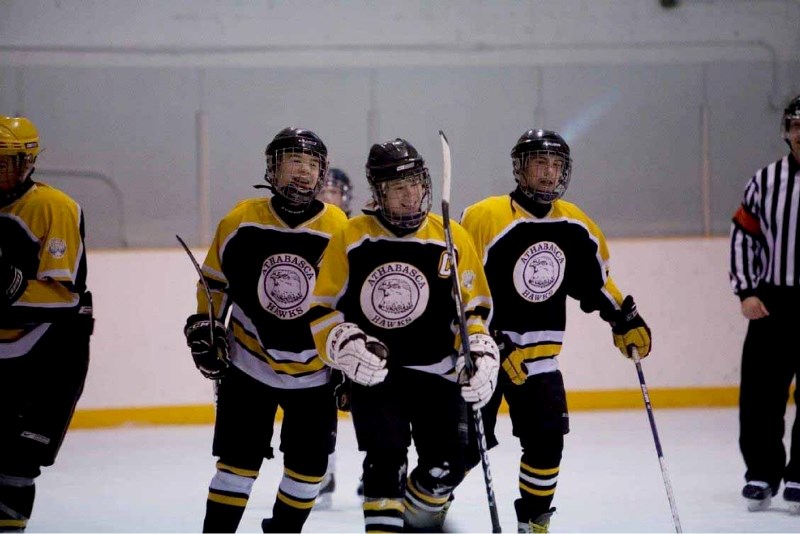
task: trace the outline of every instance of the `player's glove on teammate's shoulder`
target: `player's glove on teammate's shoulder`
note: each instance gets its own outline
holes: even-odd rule
[[[223,377],[230,364],[229,345],[225,324],[215,318],[213,328],[207,314],[195,314],[188,317],[184,332],[189,347],[196,366],[205,377],[211,379],[219,379]],[[213,344],[212,341],[212,327],[213,329]]]
[[[462,387],[461,392],[462,396],[467,402],[472,404],[473,410],[478,410],[487,404],[493,395],[496,386],[500,363],[500,356],[498,347],[492,337],[485,334],[477,333],[469,336],[470,354],[475,365],[474,374],[467,378],[465,368],[465,358],[463,354],[456,360],[456,372]]]
[[[650,329],[638,312],[636,305],[632,296],[628,295],[623,301],[621,308],[610,322],[612,330],[614,344],[621,352],[625,357],[631,357],[631,350],[634,346],[637,350],[640,358],[644,358],[651,352],[651,333]]]
[[[0,307],[9,306],[18,300],[24,292],[27,286],[27,282],[21,270],[0,256]]]
[[[376,338],[367,335],[354,323],[344,322],[333,328],[327,337],[326,344],[327,353],[334,367],[343,372],[349,379],[358,384],[366,386],[370,386],[383,382],[388,372],[386,366],[388,354],[388,347]]]

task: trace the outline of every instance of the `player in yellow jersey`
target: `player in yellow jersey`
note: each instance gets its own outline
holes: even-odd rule
[[[342,170],[338,168],[330,168],[325,177],[317,198],[323,202],[335,205],[344,211],[346,215],[351,216],[350,205],[352,199],[353,189],[352,183],[348,175]],[[332,505],[332,496],[336,488],[336,452],[329,455],[328,468],[319,493],[315,507],[321,510],[330,509]],[[349,396],[350,382],[339,372],[335,372],[333,380],[338,384],[336,389],[337,405],[342,411],[349,411]],[[363,495],[363,481],[359,481],[357,493]]]
[[[330,368],[319,358],[309,328],[309,307],[317,276],[317,266],[331,235],[348,221],[340,208],[315,200],[328,166],[327,147],[313,131],[300,128],[283,128],[266,147],[266,181],[273,196],[253,198],[241,202],[221,220],[201,270],[212,292],[216,317],[213,325],[209,324],[207,297],[199,285],[197,312],[189,317],[184,331],[197,367],[207,377],[218,381],[213,453],[218,458],[217,471],[210,483],[203,532],[236,532],[264,458],[272,459],[273,423],[279,406],[284,410],[279,443],[283,458],[283,474],[270,517],[262,522],[263,532],[300,532],[316,500],[336,438],[337,414]],[[223,321],[229,311],[231,317],[227,329]]]
[[[41,473],[40,468],[54,463],[83,389],[89,362],[89,343],[93,325],[91,296],[86,287],[87,271],[83,214],[80,206],[63,192],[33,179],[34,165],[40,150],[37,127],[28,118],[0,116],[0,531],[25,531],[34,504],[35,480]]]
[[[440,528],[445,507],[454,487],[464,478],[467,402],[478,408],[488,401],[496,384],[499,361],[498,349],[486,328],[491,317],[492,301],[480,261],[465,230],[455,222],[452,226],[469,335],[469,344],[478,370],[465,384],[458,379],[464,361],[453,361],[461,345],[441,215],[431,214],[431,179],[423,158],[407,140],[397,139],[372,146],[365,166],[375,205],[356,217],[333,236],[323,258],[314,294],[315,318],[311,325],[317,348],[325,362],[351,379],[351,411],[359,449],[366,453],[363,465],[364,496],[363,509],[366,531],[397,532]],[[406,477],[408,448],[413,439],[419,461]]]
[[[650,330],[636,310],[632,297],[623,298],[609,274],[609,252],[602,231],[578,206],[562,199],[570,180],[572,164],[569,145],[557,132],[535,129],[524,132],[511,151],[516,189],[508,195],[490,197],[466,208],[461,223],[472,237],[484,267],[496,308],[490,326],[503,347],[503,369],[496,395],[483,412],[489,446],[497,443],[493,434],[497,411],[503,395],[508,404],[514,433],[520,440],[522,448],[519,479],[520,497],[515,503],[520,532],[541,532],[547,530],[551,516],[555,509],[551,507],[559,474],[565,435],[570,430],[564,385],[557,358],[562,346],[566,321],[566,300],[568,296],[578,300],[583,312],[599,311],[601,317],[612,325],[614,343],[626,357],[633,346],[645,358],[651,349]]]

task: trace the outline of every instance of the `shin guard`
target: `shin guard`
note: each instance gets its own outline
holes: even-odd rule
[[[203,533],[216,532],[236,532],[249,498],[254,483],[258,475],[258,471],[236,468],[221,462],[217,462],[217,472],[210,483],[203,529]]]

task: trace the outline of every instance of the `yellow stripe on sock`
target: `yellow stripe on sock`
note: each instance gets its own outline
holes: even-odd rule
[[[245,498],[228,496],[214,493],[209,493],[208,500],[214,502],[221,504],[243,508],[247,505],[249,499]]]
[[[537,490],[526,486],[521,483],[519,485],[520,489],[532,495],[542,497],[554,495],[556,489],[554,488],[547,490]]]
[[[289,497],[283,493],[279,491],[277,495],[277,499],[291,507],[298,509],[311,509],[315,502],[315,500],[305,501],[300,501]]]

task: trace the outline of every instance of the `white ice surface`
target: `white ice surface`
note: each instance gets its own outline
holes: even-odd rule
[[[56,465],[46,469],[37,482],[37,500],[27,532],[200,532],[209,482],[214,472],[214,459],[210,454],[212,426],[159,426],[70,431]],[[551,528],[552,532],[675,532],[675,528],[645,409],[625,411],[571,413],[571,432],[567,437]],[[800,532],[800,516],[790,516],[779,494],[768,511],[751,513],[740,496],[744,469],[737,445],[738,422],[736,409],[655,410],[655,416],[683,532]],[[357,451],[350,418],[340,419],[336,475],[338,484],[331,511],[313,510],[304,532],[363,532],[363,519],[356,491],[363,455]],[[510,421],[502,415],[497,428],[501,444],[490,452],[490,462],[503,532],[516,532],[513,501],[517,496],[518,442],[510,433]],[[491,532],[484,480],[480,468],[476,468],[457,490],[447,523],[453,531]],[[260,532],[260,519],[269,515],[281,470],[280,453],[273,461],[265,461],[238,532]],[[794,406],[786,414],[789,429],[794,416]]]

